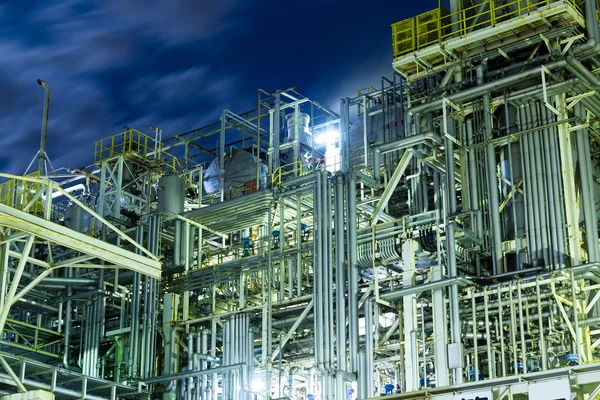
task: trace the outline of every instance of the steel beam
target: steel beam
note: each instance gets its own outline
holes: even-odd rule
[[[391,197],[397,186],[402,176],[409,164],[413,156],[413,152],[406,150],[400,160],[383,193],[379,201],[375,207],[372,218],[371,223],[372,226],[376,225],[380,218]]]
[[[7,206],[0,203],[0,225],[9,227],[13,229],[30,233],[49,241],[87,254],[126,269],[159,279],[161,275],[161,265],[158,261],[139,255],[103,241],[72,230],[57,224]]]

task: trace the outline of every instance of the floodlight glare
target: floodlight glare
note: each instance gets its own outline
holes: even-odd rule
[[[328,130],[316,136],[315,141],[316,144],[326,144],[335,142],[340,136],[340,132],[336,130]]]

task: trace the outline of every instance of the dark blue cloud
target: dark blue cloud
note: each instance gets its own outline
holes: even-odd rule
[[[63,1],[11,2],[0,5],[0,58],[0,167],[7,172],[22,174],[36,152],[39,142],[44,92],[36,83],[37,77],[48,81],[52,91],[48,144],[48,152],[54,166],[79,167],[91,163],[94,141],[115,133],[125,125],[148,132],[150,126],[161,126],[165,137],[215,121],[224,107],[240,112],[256,107],[256,89],[276,90],[294,86],[302,93],[336,109],[342,96],[353,96],[358,88],[378,84],[380,75],[391,73],[390,24],[436,6],[432,0],[414,6],[395,0],[376,0],[366,3],[355,0],[316,0],[308,2],[292,2],[280,0],[188,0],[174,1],[144,0],[67,0]]]

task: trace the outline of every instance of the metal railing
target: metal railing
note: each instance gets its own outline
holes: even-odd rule
[[[304,165],[302,161],[296,161],[288,164],[282,165],[275,170],[271,175],[271,186],[280,186],[283,181],[290,179],[296,176],[300,176],[308,173],[307,165]]]
[[[488,27],[493,27],[502,22],[529,14],[542,7],[548,6],[557,1],[545,0],[510,0],[501,4],[498,0],[485,0],[454,13],[450,13],[442,7],[438,8],[405,20],[392,24],[392,33],[393,55],[395,57],[445,41],[451,37],[462,36],[476,30]],[[563,0],[560,4],[569,4],[581,13],[581,9],[578,5],[576,0]]]
[[[156,148],[155,139],[145,134],[134,129],[131,129],[95,142],[94,161],[95,164],[101,163],[104,160],[120,155],[135,153],[145,157]]]
[[[39,182],[25,179],[13,179],[0,183],[0,203],[19,210],[29,212],[35,214],[41,214],[43,209],[43,203],[41,185]],[[40,178],[40,172],[36,170],[36,172],[26,175],[25,178]]]
[[[158,142],[152,137],[134,129],[133,129],[105,138],[95,142],[94,159],[94,164],[99,165],[105,160],[121,155],[134,154],[144,159],[153,159],[158,161],[166,167],[170,168],[174,171],[180,168],[181,165],[177,157],[162,150],[163,142]]]

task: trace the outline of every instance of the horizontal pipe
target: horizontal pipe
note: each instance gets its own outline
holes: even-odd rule
[[[443,98],[422,104],[412,107],[407,111],[411,114],[417,114],[436,109],[442,109],[444,99],[454,102],[460,102],[477,97],[485,93],[490,93],[516,83],[541,75],[541,68],[544,66],[536,68],[532,69],[484,84],[453,94]],[[565,67],[568,63],[564,60],[560,60],[545,66],[549,70],[561,68]]]
[[[203,370],[199,370],[185,371],[177,373],[150,378],[141,381],[147,384],[154,384],[185,379],[193,377],[216,374],[222,374],[231,371],[242,369],[242,374],[245,375],[247,368],[246,364],[235,364],[231,365],[225,366]]]

